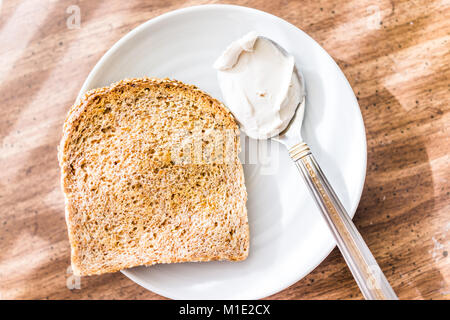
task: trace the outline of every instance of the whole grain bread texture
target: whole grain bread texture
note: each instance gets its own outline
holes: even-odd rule
[[[243,261],[249,254],[249,236],[243,168],[238,158],[240,148],[238,127],[233,117],[223,104],[191,85],[168,79],[139,78],[122,80],[108,87],[91,90],[71,108],[63,128],[63,134],[58,153],[65,204],[66,220],[71,248],[72,269],[75,275],[91,275],[112,272],[136,266],[169,263],[220,260]]]

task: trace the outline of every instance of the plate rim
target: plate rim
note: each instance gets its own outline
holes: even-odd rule
[[[360,107],[353,90],[347,78],[342,70],[331,56],[321,45],[305,32],[296,26],[282,18],[265,11],[245,6],[226,4],[206,4],[186,7],[169,11],[148,20],[139,25],[130,31],[113,44],[111,48],[106,51],[89,73],[80,90],[76,100],[80,100],[89,89],[89,85],[107,60],[112,56],[128,41],[150,26],[168,18],[196,11],[211,10],[236,10],[269,17],[274,18],[285,26],[300,32],[315,43],[326,58],[330,60],[340,72],[338,72],[344,85],[353,93],[351,96],[355,105],[357,106],[355,114],[358,114],[358,118],[361,129],[361,135],[363,144],[361,148],[363,158],[361,172],[358,174],[363,177],[359,182],[357,195],[355,203],[349,211],[349,215],[353,219],[360,202],[365,183],[367,168],[367,142],[366,131],[363,118]],[[336,246],[336,242],[334,240],[328,244],[329,250],[325,250],[326,254],[314,263],[302,274],[292,277],[269,290],[261,292],[253,297],[246,299],[261,299],[277,293],[293,285],[308,275],[324,261],[330,254]],[[137,284],[150,291],[171,299],[186,299],[186,297],[182,297],[172,293],[168,293],[165,289],[158,287],[154,287],[140,280],[138,276],[129,271],[129,269],[125,269],[120,272]]]

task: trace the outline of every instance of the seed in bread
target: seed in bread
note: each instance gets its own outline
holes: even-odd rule
[[[247,257],[249,248],[249,231],[245,204],[247,197],[242,166],[238,158],[239,146],[239,131],[232,115],[222,104],[197,88],[174,80],[141,78],[124,80],[107,87],[89,91],[80,102],[72,107],[65,122],[58,154],[66,203],[66,219],[71,247],[72,268],[75,275],[89,275],[106,273],[141,265],[195,261],[228,260],[242,260]],[[195,154],[196,147],[186,149],[187,141],[196,141],[202,151],[199,158]],[[218,152],[205,154],[203,149],[213,145]],[[231,142],[231,147],[219,147],[223,141]]]

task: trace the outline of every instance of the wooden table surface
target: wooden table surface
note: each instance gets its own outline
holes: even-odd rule
[[[287,20],[306,32],[325,48],[343,70],[357,96],[366,127],[368,147],[367,177],[361,201],[354,220],[400,299],[450,299],[449,231],[450,227],[449,109],[450,87],[450,5],[448,0],[434,1],[407,0],[397,1],[316,1],[232,1],[232,3],[264,10]],[[82,278],[81,289],[68,290],[69,245],[65,226],[63,197],[60,190],[56,146],[60,138],[63,120],[87,75],[102,55],[120,38],[141,23],[168,11],[210,1],[139,1],[135,0],[93,1],[62,0],[58,1],[6,0],[0,2],[0,299],[158,299],[162,297],[139,286],[120,273]],[[339,252],[336,248],[322,264],[306,277],[289,288],[270,297],[274,299],[362,299],[361,294]],[[79,8],[79,27],[76,17]]]

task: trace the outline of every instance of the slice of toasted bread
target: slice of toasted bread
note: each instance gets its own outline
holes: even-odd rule
[[[66,219],[71,247],[72,268],[75,275],[90,275],[116,271],[134,266],[193,261],[230,260],[243,260],[248,256],[249,232],[245,203],[247,197],[242,166],[238,158],[239,146],[239,131],[232,115],[222,104],[194,86],[172,80],[143,78],[124,80],[107,87],[89,91],[80,102],[72,107],[65,122],[58,154],[66,203]],[[202,149],[199,157],[197,153],[193,156],[192,140]],[[217,151],[213,154],[204,150],[208,146]],[[216,140],[209,139],[211,132]]]

